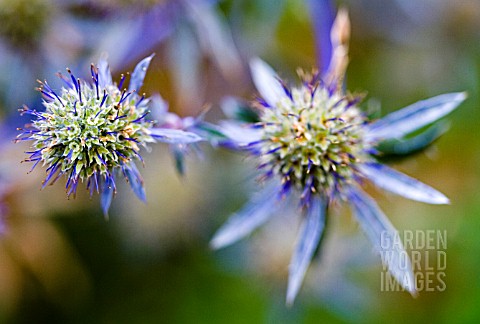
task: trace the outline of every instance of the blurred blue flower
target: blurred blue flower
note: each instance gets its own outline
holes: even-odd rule
[[[69,77],[58,73],[59,78],[64,81],[64,87],[58,92],[51,88],[47,81],[41,82],[38,90],[42,93],[45,110],[41,112],[27,107],[21,109],[22,114],[34,115],[34,119],[18,136],[18,141],[33,140],[32,150],[28,152],[29,156],[25,161],[34,163],[32,170],[40,163],[47,166],[47,175],[42,187],[56,182],[64,174],[67,179],[66,187],[68,195],[76,193],[79,182],[86,182],[91,195],[96,191],[101,193],[101,205],[106,216],[116,189],[115,175],[121,172],[137,196],[142,200],[146,200],[143,182],[134,160],[144,161],[139,153],[140,147],[156,141],[172,144],[189,144],[203,139],[196,134],[181,130],[154,126],[155,122],[148,119],[150,99],[138,95],[153,54],[138,63],[131,76],[128,90],[124,85],[126,76],[122,75],[118,85],[113,82],[109,67],[105,60],[101,60],[97,66],[91,65],[91,77],[94,82],[88,82],[74,76],[68,68]]]
[[[449,93],[420,101],[371,123],[358,106],[362,98],[345,92],[342,85],[348,60],[349,19],[347,13],[341,9],[332,27],[331,40],[332,55],[326,72],[300,73],[302,81],[298,86],[290,87],[262,60],[255,58],[250,63],[253,81],[260,95],[255,105],[258,114],[256,122],[227,122],[223,124],[226,134],[232,139],[227,144],[236,149],[247,151],[257,163],[261,181],[266,185],[242,210],[235,214],[220,228],[211,241],[212,247],[219,248],[229,245],[249,234],[275,214],[290,206],[292,199],[296,199],[304,217],[301,232],[290,264],[287,294],[287,303],[292,304],[298,292],[308,267],[321,239],[328,210],[336,203],[342,201],[348,202],[359,223],[393,276],[410,294],[416,294],[415,280],[409,259],[401,243],[386,247],[381,244],[381,238],[393,240],[397,232],[373,199],[361,189],[366,179],[379,187],[407,198],[432,204],[446,204],[450,201],[440,192],[410,177],[379,163],[377,146],[383,141],[402,138],[431,124],[454,110],[466,97],[465,93]]]
[[[104,14],[92,11],[85,14],[79,9],[80,1],[72,0],[20,0],[16,1],[0,1],[0,18],[2,22],[0,29],[0,68],[3,72],[0,78],[0,84],[2,89],[0,102],[6,110],[18,107],[22,102],[35,103],[31,90],[35,85],[35,81],[38,76],[43,77],[69,62],[79,62],[83,60],[98,47],[98,39],[102,33],[98,33],[98,30],[107,31],[109,27]],[[14,74],[17,78],[10,78]]]
[[[235,74],[242,72],[243,66],[228,25],[222,13],[217,7],[217,1],[207,0],[196,0],[174,1],[169,0],[159,2],[147,10],[139,11],[136,6],[131,6],[131,10],[119,10],[114,14],[104,38],[100,39],[96,49],[96,53],[109,52],[111,64],[115,66],[129,64],[132,60],[153,50],[163,42],[169,40],[167,46],[173,53],[171,64],[176,73],[181,74],[185,68],[189,69],[187,75],[179,75],[174,77],[192,79],[199,82],[195,71],[201,63],[202,55],[209,57],[227,79],[235,78]],[[124,23],[124,19],[130,19],[129,25]],[[136,15],[132,15],[131,11],[137,11]],[[179,82],[188,82],[188,80],[179,80]],[[195,87],[201,87],[197,83]]]

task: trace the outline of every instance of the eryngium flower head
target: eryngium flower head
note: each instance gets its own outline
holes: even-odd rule
[[[102,193],[102,206],[106,214],[115,190],[115,171],[121,171],[138,197],[145,201],[143,181],[133,161],[142,160],[139,149],[149,143],[157,141],[186,144],[198,141],[202,139],[195,134],[178,130],[154,128],[154,123],[146,119],[149,112],[149,99],[137,94],[153,55],[141,61],[136,67],[131,77],[129,88],[123,88],[126,76],[122,75],[119,84],[113,83],[111,74],[107,62],[103,60],[97,66],[91,65],[91,83],[76,77],[67,69],[69,77],[59,74],[65,85],[58,93],[50,87],[47,81],[40,82],[38,90],[42,93],[45,110],[41,112],[24,107],[21,111],[36,117],[19,136],[18,140],[33,140],[32,151],[27,152],[30,156],[25,161],[34,162],[32,169],[40,162],[47,166],[47,176],[43,183],[43,188],[49,183],[53,184],[63,175],[67,177],[66,187],[68,195],[75,194],[79,183],[85,181],[91,195],[95,191]]]
[[[452,111],[466,98],[465,93],[449,93],[421,101],[371,123],[357,105],[361,98],[346,94],[338,83],[325,82],[316,74],[304,77],[300,85],[292,88],[288,87],[267,64],[259,59],[255,59],[250,62],[253,80],[261,96],[255,105],[258,110],[257,122],[240,124],[229,122],[224,123],[225,132],[232,140],[226,144],[249,152],[256,161],[263,181],[270,180],[259,194],[253,197],[246,207],[231,217],[227,223],[216,233],[211,243],[214,248],[219,248],[233,243],[251,232],[285,207],[285,202],[289,202],[299,195],[301,208],[305,214],[301,234],[290,265],[287,303],[293,303],[311,259],[320,241],[327,211],[334,201],[344,201],[348,202],[362,227],[392,274],[407,291],[416,294],[415,280],[409,260],[400,243],[390,251],[385,251],[380,238],[393,238],[397,234],[395,229],[373,200],[360,188],[367,178],[379,187],[408,198],[433,204],[444,204],[449,202],[448,198],[436,190],[412,178],[377,162],[377,145],[384,140],[400,139],[416,130],[428,125]],[[279,200],[275,197],[288,198]]]
[[[349,19],[346,11],[340,10],[332,28],[331,37],[332,53],[327,71],[322,74],[314,73],[310,76],[303,76],[300,85],[291,87],[279,78],[272,68],[258,58],[251,61],[252,78],[260,96],[254,106],[258,111],[236,108],[232,110],[241,122],[224,122],[224,133],[232,139],[223,143],[235,149],[247,150],[256,161],[263,181],[270,180],[258,194],[242,210],[235,214],[217,232],[211,242],[212,247],[218,248],[231,244],[250,233],[298,197],[304,217],[301,232],[289,269],[289,280],[287,292],[287,303],[293,303],[308,267],[322,236],[327,211],[334,201],[348,202],[358,221],[391,273],[403,287],[412,294],[416,294],[416,284],[410,261],[400,243],[391,248],[382,246],[382,238],[392,240],[398,234],[376,203],[361,188],[366,178],[379,187],[408,198],[434,204],[448,204],[448,198],[436,190],[377,161],[379,145],[389,141],[403,141],[401,145],[416,150],[426,145],[438,136],[438,127],[431,127],[426,131],[407,140],[406,136],[431,124],[454,110],[466,97],[465,93],[449,93],[421,101],[389,115],[378,121],[370,122],[358,106],[360,98],[345,93],[342,84],[348,60]]]
[[[268,109],[263,110],[257,127],[261,128],[260,141],[249,145],[259,157],[261,167],[265,172],[265,177],[278,176],[283,180],[284,190],[288,190],[292,186],[304,190],[305,198],[314,192],[327,197],[333,197],[340,192],[354,180],[356,172],[355,164],[359,161],[368,159],[366,152],[369,143],[365,143],[363,126],[366,121],[365,115],[355,105],[359,98],[345,96],[342,92],[324,87],[316,75],[305,77],[301,86],[290,89],[283,85],[285,93],[278,99],[272,108],[263,100],[258,101]],[[254,61],[253,65],[262,65],[261,61]]]

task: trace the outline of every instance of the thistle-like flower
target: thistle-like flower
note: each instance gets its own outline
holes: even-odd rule
[[[76,77],[67,69],[69,76],[58,74],[65,86],[57,93],[46,81],[40,82],[40,86],[37,90],[42,93],[45,111],[32,110],[25,106],[20,110],[22,114],[34,115],[35,119],[23,129],[17,140],[33,140],[32,150],[25,153],[30,155],[25,161],[34,162],[32,170],[40,163],[47,166],[47,174],[42,187],[55,183],[63,174],[67,178],[66,185],[67,195],[75,195],[79,182],[85,182],[91,196],[95,190],[101,194],[101,205],[106,216],[116,189],[115,175],[121,172],[137,196],[142,200],[146,199],[142,179],[134,161],[139,160],[143,162],[139,148],[155,141],[186,144],[200,141],[201,137],[191,132],[154,127],[155,122],[148,119],[150,100],[138,94],[153,55],[140,61],[131,76],[128,89],[124,87],[126,76],[122,75],[118,85],[113,82],[109,66],[105,60],[101,60],[97,66],[91,65],[91,83]]]
[[[371,122],[358,106],[361,97],[344,93],[342,82],[347,61],[348,17],[344,12],[339,12],[332,35],[333,54],[329,71],[326,75],[302,73],[302,84],[291,88],[277,76],[273,69],[260,59],[253,59],[250,65],[254,83],[260,95],[255,105],[259,119],[253,123],[236,124],[231,122],[224,125],[226,133],[230,135],[233,147],[248,151],[256,162],[261,173],[260,180],[267,183],[263,190],[249,202],[245,208],[233,215],[225,225],[218,230],[211,243],[213,248],[220,248],[230,244],[247,235],[285,207],[287,200],[278,198],[297,198],[304,216],[302,230],[290,265],[287,303],[293,303],[309,264],[316,250],[323,232],[327,211],[336,202],[348,202],[359,223],[378,252],[383,252],[380,237],[395,237],[395,229],[373,200],[361,188],[366,179],[381,188],[414,200],[435,204],[447,204],[449,199],[434,189],[377,161],[377,147],[382,141],[401,138],[436,121],[456,108],[466,97],[464,93],[445,94],[415,103],[380,120]],[[395,246],[389,258],[383,253],[382,258],[393,276],[412,294],[416,294],[415,281],[409,260],[400,244]]]

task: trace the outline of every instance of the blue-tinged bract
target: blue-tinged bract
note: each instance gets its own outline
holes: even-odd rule
[[[65,84],[59,91],[55,91],[46,81],[40,82],[38,90],[42,93],[45,110],[39,111],[25,107],[19,111],[24,114],[29,114],[36,117],[18,137],[18,140],[33,140],[32,150],[25,153],[30,154],[26,161],[35,163],[32,169],[39,163],[47,166],[47,174],[42,187],[56,182],[60,177],[65,176],[67,195],[75,194],[80,182],[85,182],[91,195],[95,191],[102,192],[101,199],[103,210],[106,215],[115,191],[115,173],[123,174],[138,198],[145,200],[143,181],[135,164],[135,160],[143,161],[140,152],[141,147],[156,141],[185,144],[198,141],[202,138],[195,134],[178,130],[155,128],[154,122],[147,119],[149,112],[149,99],[138,93],[153,55],[142,60],[132,73],[128,90],[124,84],[126,76],[122,75],[118,84],[114,83],[107,63],[103,59],[97,66],[91,65],[91,83],[77,77],[67,68],[68,75],[57,74]]]

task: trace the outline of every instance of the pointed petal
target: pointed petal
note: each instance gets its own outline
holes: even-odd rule
[[[131,91],[135,90],[138,92],[141,87],[142,87],[145,76],[149,65],[152,59],[155,54],[151,54],[151,55],[145,58],[137,64],[131,76],[129,87],[129,91]]]
[[[107,176],[105,181],[104,181],[101,193],[100,199],[102,208],[105,218],[109,219],[108,218],[108,211],[110,207],[113,197],[115,190],[115,186],[113,178],[109,176]]]
[[[331,30],[335,16],[335,12],[333,4],[331,0],[308,0],[307,3],[309,7],[315,34],[315,42],[317,54],[317,61],[321,74],[325,75],[330,64],[332,56],[332,45],[330,37],[331,33]]]
[[[347,10],[344,8],[339,8],[331,29],[331,33],[330,37],[332,45],[332,52],[331,59],[325,78],[328,83],[340,86],[340,84],[344,79],[346,70],[349,62],[348,54],[350,35],[351,28],[350,25],[350,21]]]
[[[368,238],[369,238],[375,249],[381,256],[383,264],[387,266],[390,273],[401,285],[413,295],[416,294],[415,280],[409,256],[406,252],[399,238],[398,232],[379,208],[375,201],[365,193],[359,189],[352,187],[349,192],[351,207],[360,225]],[[389,241],[389,244],[384,243]],[[390,243],[395,242],[395,244]]]
[[[239,240],[248,235],[264,223],[274,214],[278,207],[276,196],[278,192],[278,187],[271,185],[264,189],[250,200],[240,211],[232,215],[228,220],[215,234],[210,243],[210,246],[214,249],[219,249],[234,243]]]
[[[220,125],[222,133],[228,137],[235,145],[240,146],[248,145],[250,143],[255,142],[261,140],[262,136],[261,132],[257,129],[252,128],[244,124],[234,122],[226,121],[221,121]]]
[[[264,100],[273,108],[279,100],[285,96],[285,92],[280,82],[279,83],[279,78],[273,69],[265,62],[258,58],[253,58],[250,62],[250,67],[253,81],[258,91]]]
[[[374,122],[366,127],[366,139],[372,141],[383,140],[387,139],[400,138],[443,117],[452,111],[467,98],[465,92],[458,93],[450,93],[441,95],[417,102],[409,106],[388,115],[378,121]]]
[[[104,88],[109,85],[113,84],[112,77],[109,65],[105,57],[102,57],[99,61],[97,65],[99,77],[98,78],[100,88]]]
[[[302,227],[303,228],[294,252],[289,269],[289,277],[286,302],[290,305],[293,303],[302,283],[308,267],[311,261],[313,255],[318,245],[325,226],[326,206],[325,199],[318,197],[312,198],[312,200],[307,212],[306,217],[303,222]]]
[[[185,144],[197,142],[204,140],[200,136],[194,133],[175,129],[157,128],[151,128],[150,131],[150,135],[160,142],[168,143],[173,144]]]
[[[359,171],[368,178],[376,185],[381,188],[410,199],[433,204],[448,204],[449,200],[446,196],[429,186],[419,181],[393,169],[385,165],[376,163],[363,163],[358,165]]]
[[[146,202],[146,195],[145,190],[143,184],[143,180],[134,162],[127,164],[122,165],[122,169],[126,178],[127,178],[129,184],[132,189],[138,198],[144,202]]]

